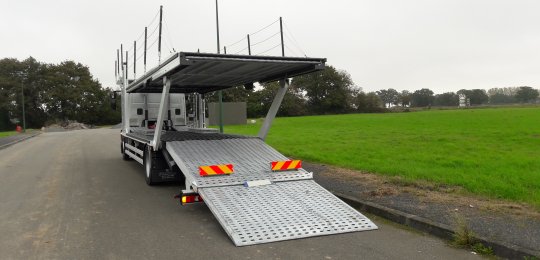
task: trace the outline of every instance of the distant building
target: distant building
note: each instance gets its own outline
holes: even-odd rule
[[[463,94],[459,94],[459,107],[466,107],[470,106],[470,99],[465,96],[467,95]]]

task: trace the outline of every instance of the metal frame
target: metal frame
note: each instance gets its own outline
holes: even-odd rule
[[[305,74],[324,69],[326,60],[322,58],[259,56],[200,53],[183,52],[173,54],[161,64],[127,86],[127,93],[139,92],[144,93],[160,93],[162,86],[161,77],[168,76],[171,80],[171,93],[205,93],[256,82],[268,82]]]
[[[264,122],[259,131],[258,136],[260,139],[265,140],[275,117],[276,116],[283,99],[289,87],[289,84],[288,79],[284,79],[280,81],[280,88],[279,88],[268,112]]]
[[[161,137],[163,125],[164,117],[166,113],[168,102],[170,86],[171,86],[171,81],[169,78],[165,77],[164,76],[163,81],[164,87],[163,87],[159,111],[154,133],[154,137],[151,143],[150,144],[152,147],[154,151],[160,150],[159,149],[161,145]]]

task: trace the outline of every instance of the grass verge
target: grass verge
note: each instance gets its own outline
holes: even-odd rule
[[[268,137],[267,142],[286,155],[314,162],[334,165],[347,168],[392,176],[399,176],[402,182],[426,181],[447,186],[458,186],[469,192],[495,198],[524,202],[540,207],[540,107],[526,108],[496,108],[456,110],[438,110],[409,113],[359,114],[281,118],[276,119]],[[262,121],[258,119],[256,124],[224,127],[226,133],[256,135]]]
[[[4,132],[0,132],[0,138],[6,137],[18,134],[18,132],[14,131],[6,131]]]

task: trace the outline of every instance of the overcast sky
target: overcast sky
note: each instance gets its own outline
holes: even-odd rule
[[[357,85],[368,91],[389,88],[412,90],[428,87],[438,93],[462,89],[502,87],[527,85],[540,89],[540,1],[534,0],[446,0],[392,0],[352,1],[342,0],[221,0],[219,4],[221,39],[222,45],[229,45],[275,21],[282,15],[287,29],[286,54],[294,56],[306,54],[312,57],[325,57],[331,65],[349,72]],[[56,63],[66,60],[74,60],[89,66],[92,73],[104,86],[114,86],[114,63],[120,42],[129,49],[156,15],[161,3],[164,7],[164,58],[173,46],[178,51],[216,52],[215,13],[214,0],[136,1],[113,1],[95,0],[87,1],[3,0],[0,12],[0,58],[9,57],[23,59],[32,56],[42,62]],[[280,48],[270,49],[279,43],[279,36],[272,36],[280,30],[276,23],[251,37],[252,44],[271,38],[253,47],[254,54],[268,50],[267,55],[280,55]],[[245,40],[228,48],[228,53],[240,51],[248,45]],[[157,64],[157,54],[149,53],[149,67]],[[142,74],[142,57],[138,63],[138,74]],[[149,28],[149,35],[158,23],[154,22]],[[155,39],[156,33],[150,39],[148,45]]]

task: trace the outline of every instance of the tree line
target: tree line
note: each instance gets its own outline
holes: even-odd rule
[[[22,125],[22,101],[24,92],[24,101],[26,124],[27,128],[39,128],[47,124],[67,120],[74,120],[85,123],[98,125],[103,124],[117,124],[120,120],[120,112],[111,109],[110,100],[112,89],[108,88],[102,88],[100,82],[93,78],[87,66],[71,61],[66,61],[59,64],[42,63],[31,57],[22,61],[15,59],[7,58],[0,60],[0,130],[13,130],[15,119],[19,120]]]
[[[478,89],[462,89],[456,92],[447,92],[440,94],[435,94],[429,89],[424,88],[411,93],[407,91],[398,92],[394,89],[390,89],[377,91],[377,95],[381,98],[386,107],[395,106],[427,107],[432,106],[459,106],[459,95],[464,95],[469,101],[470,105],[478,105],[491,104],[495,105],[500,104],[529,103],[535,103],[539,96],[539,91],[528,86],[517,87],[493,88],[488,90]]]
[[[332,66],[327,66],[324,70],[309,74],[295,77],[290,81],[290,86],[285,95],[280,108],[278,112],[278,116],[295,116],[329,114],[356,113],[364,112],[368,113],[377,112],[384,112],[381,99],[375,92],[365,92],[360,88],[354,84],[351,77],[346,71],[338,70]],[[229,89],[223,91],[223,102],[246,102],[248,117],[253,118],[264,117],[270,107],[276,92],[280,87],[278,82],[273,82],[269,83],[263,83],[260,88],[247,90],[244,87],[240,86]],[[209,102],[217,102],[217,93],[210,93],[206,97]]]
[[[50,123],[68,120],[74,120],[84,123],[97,125],[104,124],[115,124],[121,121],[120,111],[111,110],[110,103],[113,90],[109,88],[103,88],[98,80],[94,79],[87,66],[73,61],[67,61],[57,64],[41,63],[31,57],[22,61],[7,58],[0,60],[0,130],[14,130],[14,119],[22,119],[22,107],[23,87],[27,127],[32,128],[39,128]],[[460,93],[466,95],[471,105],[537,102],[539,91],[527,86],[519,87],[495,88],[487,90],[475,89],[435,94],[432,90],[424,88],[411,92],[406,90],[400,91],[390,88],[372,92],[366,92],[356,85],[347,72],[329,65],[323,70],[309,74],[295,77],[291,81],[277,116],[295,116],[329,114],[386,112],[391,106],[411,107],[458,106]],[[234,87],[223,91],[223,102],[246,102],[248,117],[253,118],[264,117],[270,106],[279,87],[279,82],[271,82],[254,89],[247,89],[242,86]],[[217,102],[217,92],[206,94],[207,102]]]
[[[432,90],[424,88],[411,92],[406,90],[398,91],[392,88],[371,92],[365,92],[359,87],[354,84],[349,74],[343,70],[339,70],[332,66],[327,66],[324,70],[310,74],[296,77],[292,80],[277,116],[294,116],[351,113],[362,113],[385,112],[389,108],[394,106],[409,107],[454,106],[459,106],[459,95],[463,93],[469,100],[471,105],[525,103],[536,102],[539,96],[539,91],[528,86],[499,88],[492,88],[487,91],[482,89],[462,89],[456,92],[448,92],[436,95]],[[265,116],[279,87],[277,82],[264,84],[256,90],[247,90],[243,87],[236,87],[223,91],[223,102],[247,102],[248,112],[248,117],[253,118]],[[207,96],[209,102],[217,102],[217,94],[211,94]]]

